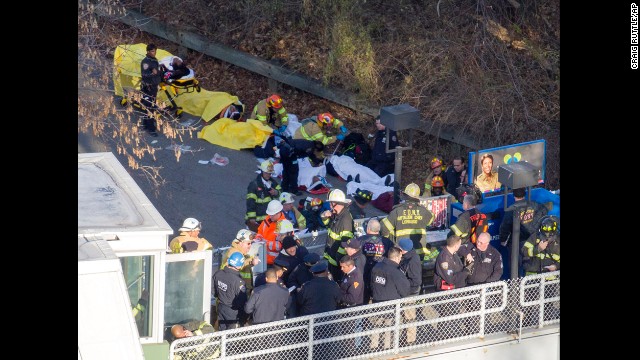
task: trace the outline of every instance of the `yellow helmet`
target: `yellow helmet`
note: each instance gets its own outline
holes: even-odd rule
[[[417,184],[413,183],[411,183],[407,185],[404,191],[405,194],[409,196],[414,198],[418,198],[420,195],[420,188]]]

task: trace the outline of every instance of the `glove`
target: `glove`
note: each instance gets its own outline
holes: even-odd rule
[[[284,134],[287,128],[287,126],[286,125],[282,125],[278,130],[279,130],[280,134]]]
[[[341,126],[340,129],[343,134],[346,134],[347,132],[347,128],[345,126]]]
[[[273,132],[274,135],[281,136],[281,134],[280,129],[274,129]]]
[[[343,141],[345,137],[344,134],[339,134],[336,136],[337,140],[342,141]]]

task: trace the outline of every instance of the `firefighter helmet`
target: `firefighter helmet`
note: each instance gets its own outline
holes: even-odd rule
[[[268,215],[274,215],[283,210],[283,208],[282,203],[278,200],[271,200],[268,204],[266,211],[267,216]]]
[[[275,172],[274,169],[274,165],[272,161],[270,160],[265,160],[261,163],[260,167],[261,171],[265,173],[273,174]]]
[[[413,183],[409,183],[411,184],[408,184],[403,192],[408,196],[412,197],[417,199],[420,195],[420,188],[417,184]]]
[[[296,202],[292,194],[287,192],[284,192],[280,195],[279,200],[282,204],[288,204]]]
[[[444,182],[442,178],[443,177],[438,176],[434,176],[431,183],[432,187],[444,187]]]
[[[276,109],[278,109],[282,107],[283,100],[282,99],[280,96],[274,94],[268,97],[266,102],[267,104],[267,106],[272,107]]]
[[[558,224],[554,217],[550,216],[546,216],[541,219],[540,232],[547,237],[549,237],[557,234],[558,232]]]
[[[328,112],[324,113],[322,113],[317,115],[317,122],[320,127],[325,126],[330,126],[333,124],[334,118],[332,114]]]
[[[179,228],[179,231],[190,231],[197,230],[201,229],[201,225],[199,221],[197,219],[193,218],[189,218],[185,219],[181,228]]]
[[[242,253],[240,252],[233,252],[229,257],[227,262],[229,266],[238,267],[242,267],[244,262],[244,257]]]
[[[350,204],[351,200],[346,198],[345,194],[342,190],[338,189],[332,189],[328,196],[328,201],[330,202],[342,204]]]
[[[276,227],[275,233],[278,234],[284,234],[289,233],[294,231],[293,225],[290,220],[285,219],[277,222]]]
[[[250,230],[246,229],[243,229],[239,230],[235,238],[241,242],[248,241],[252,241],[255,237],[256,233]]]
[[[436,168],[444,166],[442,160],[437,157],[435,157],[431,160],[430,165],[430,167],[432,170]]]
[[[355,196],[357,200],[359,197],[360,202],[367,202],[372,200],[372,196],[373,196],[372,192],[368,190],[362,190],[358,188],[355,193]]]
[[[322,201],[320,198],[313,198],[310,203],[310,206],[314,207],[315,206],[321,206],[323,202]]]

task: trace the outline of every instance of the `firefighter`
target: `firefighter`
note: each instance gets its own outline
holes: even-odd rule
[[[246,205],[247,211],[245,215],[245,222],[249,229],[257,232],[259,224],[267,217],[266,210],[270,201],[277,199],[282,189],[277,180],[271,177],[274,172],[273,162],[269,160],[265,160],[260,164],[261,174],[249,183],[247,190],[246,201]]]
[[[267,216],[260,224],[257,233],[263,238],[266,243],[267,261],[267,265],[272,265],[274,260],[282,248],[282,242],[277,238],[278,234],[293,231],[293,227],[289,221],[287,220],[282,212],[283,207],[279,200],[271,200],[268,205],[266,212]],[[278,223],[285,221],[287,226],[278,227]]]
[[[405,201],[394,206],[388,216],[381,222],[382,226],[381,233],[384,237],[387,237],[396,244],[400,238],[410,238],[414,244],[414,248],[422,261],[431,251],[427,248],[426,237],[426,229],[434,221],[434,215],[424,206],[419,204],[420,189],[418,185],[414,183],[408,184],[403,192]]]
[[[347,207],[351,204],[351,199],[346,199],[344,192],[339,189],[333,189],[328,196],[328,200],[331,210],[326,210],[321,214],[322,222],[327,228],[327,240],[323,256],[329,263],[329,268],[334,280],[339,282],[342,278],[342,274],[338,262],[346,253],[341,244],[343,241],[347,241],[354,237],[353,228],[353,219]]]
[[[324,228],[321,217],[323,201],[319,198],[312,198],[311,200],[307,200],[303,202],[303,208],[301,211],[306,220],[308,231],[320,230]]]
[[[353,196],[355,202],[355,206],[350,206],[349,210],[351,213],[353,219],[363,219],[367,217],[364,209],[368,203],[372,200],[373,195],[371,191],[358,188]]]
[[[172,253],[180,253],[192,251],[197,251],[212,250],[213,246],[204,238],[199,237],[201,229],[201,224],[196,218],[189,218],[185,219],[181,228],[179,227],[180,235],[172,239],[169,245],[169,247]]]
[[[283,136],[288,124],[288,115],[283,103],[282,99],[278,94],[274,94],[256,104],[252,112],[251,118],[261,121],[264,124],[274,129],[273,133],[279,136]]]
[[[438,157],[434,157],[430,162],[430,169],[427,174],[425,181],[424,188],[424,192],[423,197],[437,196],[432,194],[433,178],[438,176],[441,180],[444,187],[444,182],[442,179],[444,170],[446,169],[442,160]]]
[[[526,275],[555,271],[560,269],[560,236],[556,217],[548,215],[541,219],[539,230],[530,236],[521,249],[522,263]],[[555,278],[549,277],[548,280]]]
[[[488,223],[489,217],[485,214],[476,209],[476,196],[468,194],[463,197],[463,206],[464,212],[457,218],[456,223],[450,226],[450,228],[456,235],[460,237],[462,241],[462,245],[458,252],[461,257],[465,257],[470,252],[472,245],[476,244],[477,236],[482,232],[486,232],[488,228]]]
[[[448,194],[444,188],[444,182],[441,176],[435,175],[437,176],[433,176],[431,184],[430,196],[437,196],[448,195]]]
[[[247,290],[247,294],[250,295],[253,288],[253,277],[252,268],[261,261],[258,257],[248,254],[251,247],[251,243],[255,239],[256,233],[246,229],[242,229],[237,232],[236,238],[232,241],[231,247],[224,254],[221,261],[220,270],[227,266],[227,262],[230,255],[236,252],[242,253],[244,257],[244,261],[242,266],[239,271],[242,278],[244,279]]]
[[[212,281],[212,285],[217,302],[217,311],[219,326],[219,330],[233,329],[238,327],[245,322],[247,317],[244,308],[247,298],[245,283],[239,272],[244,262],[244,257],[242,253],[238,252],[234,252],[229,258],[227,262],[228,266],[223,269],[218,270],[213,276]]]
[[[520,246],[517,248],[521,248],[525,241],[534,233],[538,230],[541,219],[546,215],[549,209],[546,206],[534,201],[525,200],[526,193],[524,188],[517,188],[512,190],[515,201],[511,206],[506,209],[499,231],[499,236],[501,245],[506,247],[512,234],[513,224],[513,211],[517,211],[520,222]]]
[[[295,200],[292,193],[284,192],[280,195],[279,200],[283,206],[283,212],[286,218],[292,223],[294,228],[301,230],[306,228],[306,220],[299,210],[294,206]]]
[[[301,126],[298,128],[293,136],[293,139],[302,139],[307,141],[307,148],[312,147],[313,151],[314,162],[322,161],[324,157],[323,151],[325,145],[334,143],[336,140],[343,141],[348,131],[341,120],[334,118],[331,113],[326,112],[319,114],[315,117],[306,118],[301,121]],[[328,128],[340,129],[341,133],[335,136],[326,136],[324,129]]]
[[[459,288],[466,286],[466,280],[473,271],[474,261],[470,254],[466,257],[464,265],[457,252],[461,245],[461,238],[452,231],[450,231],[446,240],[446,246],[443,247],[436,260],[433,279],[436,291],[441,291]]]

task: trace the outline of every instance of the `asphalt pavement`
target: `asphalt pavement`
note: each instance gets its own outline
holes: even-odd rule
[[[206,238],[216,248],[230,245],[238,230],[245,228],[244,217],[246,210],[246,192],[249,182],[254,179],[259,169],[259,163],[252,150],[235,150],[212,144],[205,140],[197,138],[196,131],[192,136],[186,135],[183,140],[169,139],[162,135],[154,137],[142,132],[141,136],[156,149],[154,156],[147,155],[140,160],[141,168],[135,170],[127,166],[128,162],[125,156],[118,153],[116,140],[98,140],[90,134],[78,133],[78,153],[103,152],[111,152],[115,155],[174,231],[168,240],[177,235],[184,219],[188,217],[194,217],[202,222],[201,236]],[[146,174],[145,166],[160,167],[161,185],[156,187]],[[229,158],[229,163],[224,166],[212,164],[200,164],[198,160],[211,160],[216,154]],[[346,192],[346,182],[328,174],[327,179],[333,186]],[[365,210],[369,216],[387,215],[369,204]],[[184,123],[196,122],[196,118],[184,112],[180,121]],[[301,196],[296,196],[296,201],[311,195],[303,191]],[[176,157],[175,147],[182,147],[180,158]],[[325,201],[327,194],[318,196]]]

